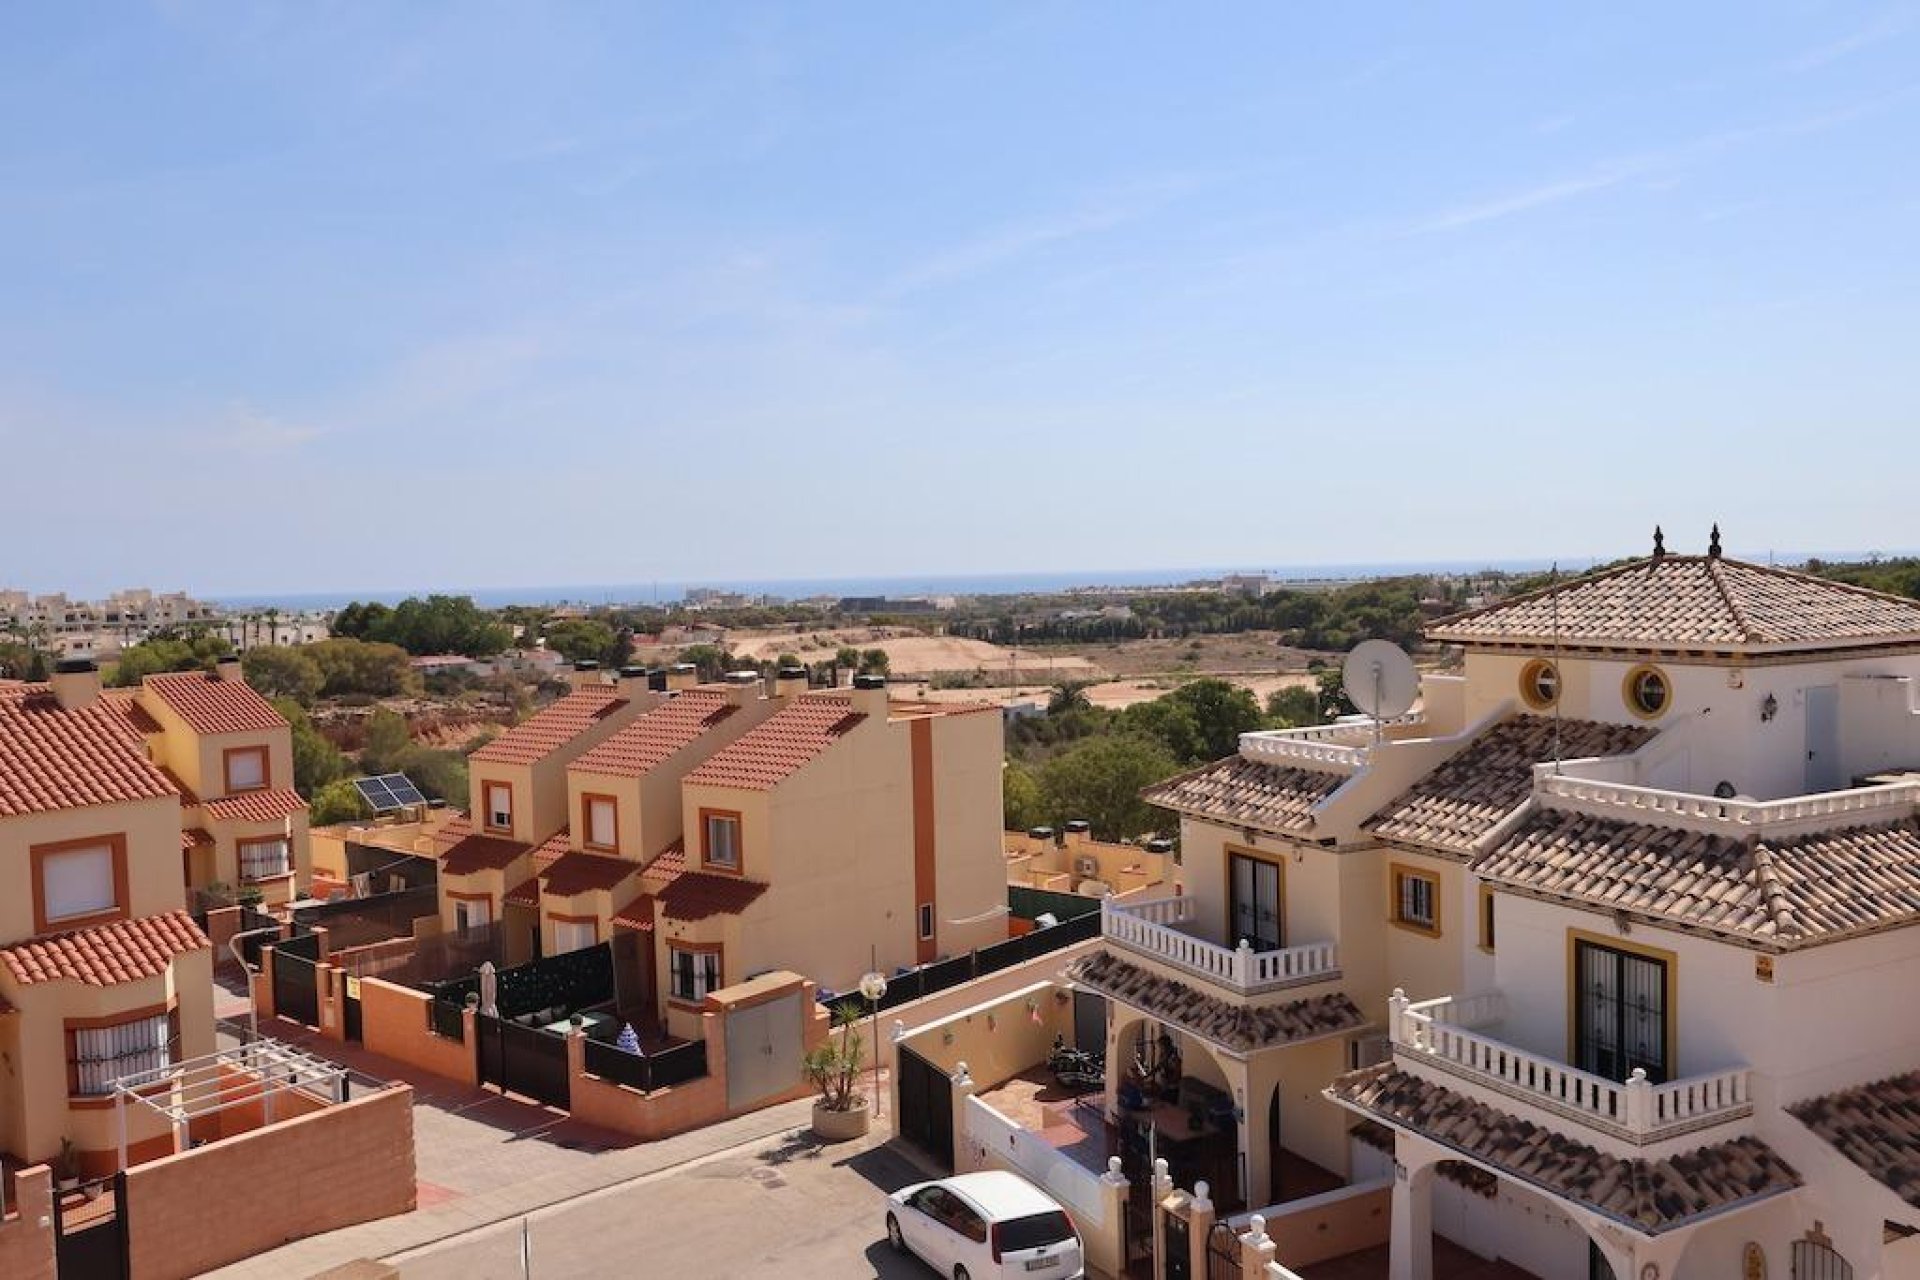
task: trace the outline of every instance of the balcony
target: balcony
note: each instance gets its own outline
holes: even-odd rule
[[[1327,941],[1256,953],[1244,940],[1238,948],[1228,948],[1205,940],[1174,926],[1190,925],[1196,917],[1196,901],[1185,896],[1119,904],[1108,898],[1102,902],[1102,936],[1112,944],[1204,979],[1215,985],[1241,995],[1252,995],[1339,978],[1336,944]]]
[[[1259,763],[1340,773],[1355,773],[1367,766],[1377,733],[1372,721],[1346,720],[1331,724],[1284,730],[1253,731],[1239,736],[1239,752],[1242,757]],[[1380,727],[1380,734],[1389,739],[1405,737],[1426,723],[1419,713],[1386,720]]]
[[[1666,790],[1597,778],[1551,773],[1551,766],[1535,766],[1534,791],[1548,807],[1621,822],[1658,825],[1739,839],[1759,835],[1784,838],[1843,827],[1895,821],[1911,814],[1920,799],[1920,782],[1900,782],[1765,801],[1733,799]]]
[[[1505,998],[1497,993],[1411,1002],[1397,989],[1389,1002],[1389,1032],[1395,1055],[1404,1065],[1430,1067],[1547,1111],[1636,1148],[1745,1118],[1752,1113],[1750,1071],[1744,1066],[1653,1085],[1638,1068],[1626,1082],[1615,1082],[1507,1044],[1486,1032],[1506,1016]]]

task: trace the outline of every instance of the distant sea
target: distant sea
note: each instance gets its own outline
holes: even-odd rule
[[[389,590],[215,596],[215,602],[232,609],[276,608],[299,611],[336,609],[352,601],[398,602],[408,597],[439,593],[471,596],[478,605],[495,608],[510,605],[588,605],[676,603],[691,589],[708,589],[783,600],[825,597],[950,595],[965,596],[1055,593],[1079,590],[1173,586],[1235,574],[1264,573],[1277,581],[1299,583],[1345,582],[1404,575],[1487,571],[1534,572],[1549,568],[1549,560],[1509,560],[1505,561],[1436,561],[1378,564],[1089,571],[881,577],[673,581],[494,588],[468,588],[445,585]],[[1561,560],[1562,569],[1582,570],[1594,562]]]

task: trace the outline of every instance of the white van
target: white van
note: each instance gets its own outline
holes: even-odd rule
[[[896,1250],[915,1254],[952,1280],[989,1280],[1018,1277],[1040,1280],[1076,1280],[1084,1275],[1082,1244],[1071,1221],[1059,1204],[1028,1182],[1007,1171],[987,1171],[912,1185],[890,1195],[886,1221],[887,1236]]]

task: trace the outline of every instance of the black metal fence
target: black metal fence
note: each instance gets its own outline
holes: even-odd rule
[[[293,916],[296,926],[304,930],[319,926],[328,928],[331,950],[339,950],[413,935],[413,922],[418,918],[438,914],[437,890],[430,885],[370,897],[309,905],[295,909]]]
[[[419,990],[436,991],[444,984],[471,976],[485,962],[503,965],[507,952],[507,935],[503,926],[498,923],[418,938],[410,957],[398,964],[383,963],[378,975],[387,981]]]
[[[236,935],[245,935],[256,930],[281,927],[282,922],[264,911],[248,906],[241,909]],[[276,940],[271,934],[254,932],[253,936],[238,936],[237,941],[241,956],[248,967],[257,969],[260,963],[259,954],[262,948],[268,945],[275,945]]]
[[[428,1014],[429,1028],[434,1034],[456,1041],[465,1041],[463,1005],[436,999],[428,1002]]]
[[[518,1094],[564,1110],[570,1106],[570,1077],[566,1041],[564,1036],[483,1014],[476,1019],[477,1056],[481,1081],[499,1086],[505,1092]]]
[[[319,1017],[317,970],[320,940],[318,935],[304,934],[274,942],[273,987],[274,1006],[277,1013],[309,1026],[317,1025]]]
[[[901,972],[889,977],[887,994],[878,1002],[877,1010],[883,1011],[917,1000],[1081,942],[1100,936],[1100,922],[1097,899],[1094,911],[966,954]],[[848,998],[865,1005],[856,992],[835,992],[823,989],[816,994],[821,1003],[835,1003]]]
[[[1051,914],[1061,922],[1100,912],[1101,899],[1090,896],[1015,885],[1009,887],[1008,897],[1010,914],[1015,918],[1033,920],[1044,914]]]
[[[611,944],[598,945],[496,971],[495,1012],[505,1019],[545,1010],[553,1011],[554,1020],[615,999],[615,977]],[[462,1006],[468,994],[480,995],[480,976],[476,973],[440,984],[435,993],[436,1000]]]
[[[644,1091],[668,1087],[706,1076],[708,1072],[705,1040],[687,1042],[652,1054],[634,1054],[623,1051],[615,1044],[590,1040],[585,1044],[585,1067],[588,1072],[601,1078]]]

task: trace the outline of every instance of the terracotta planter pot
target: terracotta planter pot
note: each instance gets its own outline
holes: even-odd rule
[[[846,1141],[866,1135],[870,1128],[870,1113],[864,1102],[852,1111],[834,1111],[826,1109],[822,1103],[816,1101],[812,1109],[812,1131],[825,1142],[837,1142]]]

